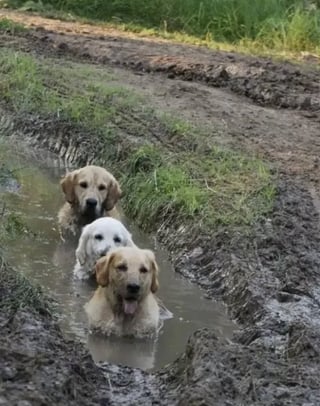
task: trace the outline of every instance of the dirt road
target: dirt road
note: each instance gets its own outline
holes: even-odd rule
[[[19,39],[17,47],[39,53],[67,56],[109,66],[122,66],[117,72],[124,85],[128,85],[151,97],[154,105],[162,109],[175,112],[191,121],[214,128],[217,134],[214,141],[263,154],[273,160],[287,172],[302,175],[309,174],[313,181],[318,182],[319,173],[318,164],[320,148],[319,136],[320,132],[320,74],[319,65],[302,66],[289,63],[277,63],[270,60],[231,53],[217,52],[200,47],[173,44],[165,40],[140,38],[112,29],[105,29],[88,25],[49,19],[37,16],[29,16],[5,10],[0,14],[34,29],[31,33]],[[11,41],[7,38],[2,40],[2,46]]]
[[[27,51],[39,57],[65,58],[110,67],[125,86],[136,90],[147,98],[159,110],[173,113],[191,122],[211,129],[209,142],[257,154],[268,159],[279,172],[278,192],[273,212],[270,217],[258,223],[250,235],[236,233],[231,236],[221,230],[204,239],[199,236],[191,241],[187,231],[182,237],[180,231],[160,230],[159,237],[172,252],[174,268],[201,285],[210,297],[222,299],[229,307],[230,313],[240,322],[241,330],[231,343],[221,343],[208,331],[198,332],[192,337],[184,355],[174,363],[155,375],[135,374],[129,369],[121,369],[119,377],[134,375],[124,390],[115,377],[113,384],[113,399],[129,404],[136,404],[128,394],[135,394],[135,399],[149,391],[151,404],[176,405],[252,405],[315,405],[320,403],[319,386],[319,366],[320,342],[319,337],[320,229],[319,220],[320,200],[319,167],[320,145],[320,71],[315,62],[307,66],[235,54],[176,44],[163,40],[136,37],[119,31],[70,22],[66,22],[1,10],[0,15],[24,24],[33,30],[13,36],[4,34],[0,36],[0,46]],[[28,133],[44,127],[39,118],[16,123],[17,128],[26,128]],[[55,152],[66,150],[74,135],[71,129]],[[48,129],[50,136],[58,138],[53,127]],[[154,388],[160,391],[161,401],[157,402]],[[80,155],[87,157],[88,151],[80,151]],[[136,384],[140,385],[137,396]]]

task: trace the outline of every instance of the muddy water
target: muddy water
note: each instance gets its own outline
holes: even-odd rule
[[[213,328],[218,336],[230,337],[234,329],[222,306],[203,298],[201,291],[194,285],[175,274],[167,258],[166,252],[161,249],[153,237],[143,234],[130,220],[126,220],[126,225],[132,233],[135,242],[138,246],[155,250],[160,269],[160,288],[159,295],[172,314],[172,318],[164,320],[163,326],[156,341],[124,339],[108,339],[90,334],[87,329],[83,306],[94,290],[95,286],[73,278],[72,271],[75,260],[74,252],[77,241],[61,243],[57,232],[56,219],[57,212],[63,201],[59,186],[59,179],[66,171],[66,166],[62,160],[43,151],[31,151],[7,145],[2,141],[0,145],[0,162],[14,171],[14,176],[6,181],[0,190],[0,202],[4,201],[10,209],[20,216],[27,226],[27,230],[8,242],[5,247],[6,259],[29,278],[38,283],[56,299],[61,315],[61,325],[65,333],[79,338],[82,342],[87,343],[90,351],[95,361],[108,361],[141,368],[148,370],[158,368],[173,360],[183,351],[189,335],[198,328],[207,327]]]

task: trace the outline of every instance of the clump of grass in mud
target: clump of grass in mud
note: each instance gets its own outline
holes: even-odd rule
[[[21,33],[26,31],[26,28],[22,25],[11,20],[6,18],[0,18],[0,32],[4,32],[9,33],[12,35],[16,34],[17,33]]]
[[[0,214],[1,223],[0,228],[0,242],[6,241],[10,240],[15,239],[22,234],[28,234],[27,238],[32,238],[33,236],[21,216],[13,212],[6,214],[5,206],[3,206],[3,210]]]
[[[196,221],[198,225],[205,229],[220,225],[249,225],[259,217],[269,212],[273,205],[275,190],[268,168],[261,161],[247,158],[236,153],[215,148],[202,157],[201,162],[196,155],[188,153],[171,153],[168,159],[163,158],[158,148],[148,146],[138,149],[131,157],[128,167],[129,172],[123,176],[122,183],[127,195],[124,204],[129,215],[136,219],[141,226],[148,228],[152,225],[158,225],[163,222],[176,224],[187,221]]]
[[[0,244],[2,245],[7,244],[10,240],[14,240],[23,236],[28,239],[37,237],[37,235],[30,230],[25,221],[23,217],[19,214],[13,211],[8,210],[5,202],[0,202]]]
[[[92,66],[43,60],[39,62],[28,56],[3,49],[0,53],[0,89],[8,105],[20,112],[35,113],[69,121],[100,138],[105,143],[102,159],[108,159],[108,165],[114,167],[116,175],[122,174],[122,182],[126,197],[123,201],[128,214],[145,228],[155,227],[165,221],[173,221],[177,224],[186,221],[195,221],[203,227],[212,227],[220,224],[229,225],[239,225],[250,224],[258,217],[268,212],[273,204],[274,190],[269,170],[261,161],[245,157],[240,154],[216,148],[208,148],[205,139],[211,136],[182,121],[156,112],[140,97],[125,89],[114,84],[114,79],[102,69]],[[122,151],[120,161],[118,157],[119,146]]]
[[[6,202],[0,200],[0,244],[16,238],[19,236],[28,234],[28,238],[30,238],[32,234],[26,224],[22,216],[15,212],[9,211],[7,208]],[[16,178],[14,171],[8,168],[5,164],[0,164],[0,193],[2,188],[6,190],[11,181]],[[1,150],[2,154],[6,152]]]
[[[42,314],[46,314],[51,313],[51,309],[53,309],[53,303],[47,298],[44,295],[41,288],[30,283],[29,280],[20,273],[11,268],[5,261],[1,252],[0,253],[0,311],[11,314],[18,310],[20,308],[30,308]]]

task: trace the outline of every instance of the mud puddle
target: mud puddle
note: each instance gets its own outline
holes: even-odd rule
[[[230,338],[234,330],[234,325],[226,315],[224,307],[204,298],[198,287],[175,274],[167,258],[166,252],[159,247],[155,239],[142,233],[130,220],[126,220],[126,225],[132,233],[134,240],[138,246],[153,249],[156,253],[161,272],[160,279],[161,285],[159,295],[173,315],[171,319],[166,319],[156,342],[152,341],[112,340],[88,334],[83,306],[94,290],[95,286],[73,278],[72,270],[75,262],[74,252],[77,241],[70,242],[66,245],[60,242],[56,225],[56,215],[63,201],[59,186],[59,179],[66,171],[66,165],[62,160],[44,151],[23,150],[1,142],[0,147],[1,164],[12,174],[12,179],[7,181],[8,188],[0,190],[0,200],[15,213],[25,226],[21,233],[8,241],[5,247],[5,254],[9,262],[29,278],[43,287],[57,302],[61,317],[60,323],[65,334],[75,336],[87,345],[95,362],[108,361],[148,370],[157,369],[174,360],[184,349],[189,335],[200,327],[210,327],[218,336]]]

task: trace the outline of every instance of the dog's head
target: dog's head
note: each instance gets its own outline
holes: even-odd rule
[[[119,220],[109,217],[102,217],[85,226],[82,231],[76,251],[76,256],[79,262],[82,266],[88,263],[92,264],[99,258],[106,255],[112,248],[127,246],[131,247],[135,247],[130,233],[126,228]]]
[[[158,277],[158,268],[154,254],[152,251],[135,247],[122,247],[111,250],[107,256],[98,260],[96,266],[96,278],[99,285],[105,287],[110,286],[114,295],[116,296],[117,300],[121,302],[122,310],[125,315],[134,315],[138,308],[139,304],[148,294],[157,292],[159,286]]]
[[[79,208],[81,214],[88,219],[88,223],[102,216],[104,211],[111,211],[121,196],[121,190],[119,185],[113,175],[103,168],[91,165],[82,168],[69,173],[61,180],[61,186],[67,202],[68,202],[73,206]]]

